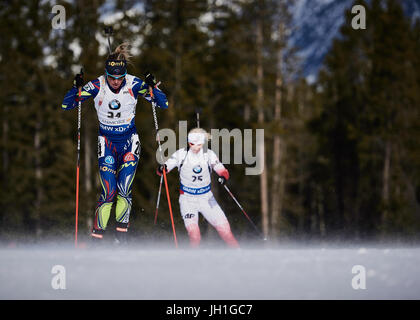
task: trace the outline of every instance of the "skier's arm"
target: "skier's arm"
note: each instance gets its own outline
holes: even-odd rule
[[[83,102],[88,99],[92,97],[93,99],[98,94],[100,86],[99,79],[95,79],[95,80],[89,82],[82,88],[81,93],[80,101]],[[66,110],[70,110],[74,108],[78,105],[79,99],[78,92],[78,88],[74,85],[66,94],[63,100],[62,105],[62,109]]]
[[[220,161],[217,156],[213,151],[209,149],[208,151],[209,157],[209,164],[214,171],[221,177],[222,177],[226,180],[230,179],[229,178],[229,173],[227,169],[225,167]]]
[[[133,84],[132,90],[135,98],[137,98],[139,95],[145,98],[146,100],[150,102],[151,100],[150,94],[148,89],[148,85],[138,77],[135,77]],[[153,92],[154,98],[156,102],[159,108],[166,109],[168,108],[168,103],[166,95],[158,88],[156,86],[152,88]]]
[[[157,174],[160,175],[163,173],[163,169],[165,166],[167,174],[169,172],[176,167],[179,167],[180,163],[180,160],[183,154],[185,158],[185,149],[180,149],[171,155],[171,157],[166,161],[164,165],[160,165],[157,170]]]

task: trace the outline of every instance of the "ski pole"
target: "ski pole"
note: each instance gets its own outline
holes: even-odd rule
[[[162,163],[164,163],[163,158],[162,150],[160,141],[159,132],[156,113],[156,103],[154,98],[153,89],[152,87],[149,87],[149,91],[152,101],[152,108],[154,120],[155,127],[157,134],[157,138],[159,149],[161,156]],[[163,177],[165,184],[166,194],[167,196],[169,209],[173,232],[174,236],[174,240],[176,248],[178,248],[178,244],[176,236],[176,234],[173,217],[171,204],[168,185],[167,182],[166,170],[164,168],[163,173]]]
[[[200,119],[199,115],[200,111],[199,109],[196,109],[196,116],[197,124],[197,128],[200,128]]]
[[[159,205],[161,193],[162,184],[163,182],[163,175],[161,175],[159,188],[157,200],[155,215],[154,224],[156,225],[157,222],[157,218]]]
[[[262,235],[262,234],[254,223],[247,214],[243,208],[237,200],[229,189],[224,183],[223,185],[224,187],[229,194],[238,206],[248,220],[252,225],[257,232],[263,239],[265,241],[268,239]]]
[[[113,53],[112,52],[111,46],[110,37],[113,33],[113,29],[112,26],[108,26],[104,28],[105,35],[107,36],[108,44],[109,54]]]
[[[77,237],[78,235],[78,219],[79,197],[79,182],[80,160],[80,156],[81,134],[81,92],[82,88],[80,86],[78,89],[78,116],[77,137],[77,158],[76,179],[76,202],[75,223],[75,246],[77,249],[78,241]],[[83,69],[81,69],[81,74],[83,77]]]
[[[157,221],[158,210],[160,201],[161,191],[163,180],[163,175],[161,175],[160,180],[159,189],[157,199],[156,208],[155,212],[154,225],[156,225]],[[160,141],[159,135],[158,138]],[[157,124],[157,119],[156,122]]]

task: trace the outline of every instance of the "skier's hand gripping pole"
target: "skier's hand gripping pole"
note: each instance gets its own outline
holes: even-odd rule
[[[164,163],[163,155],[160,141],[158,124],[157,120],[156,111],[156,103],[154,97],[153,90],[153,86],[150,85],[147,80],[150,80],[146,78],[146,80],[149,85],[149,92],[152,102],[152,108],[154,120],[155,127],[157,135],[157,138],[159,149],[161,156],[162,163]],[[172,210],[170,198],[168,185],[167,182],[166,170],[163,170],[163,174],[162,174],[165,185],[166,192],[167,196],[170,215],[172,226],[174,237],[175,247],[178,248],[178,245],[174,223]],[[160,196],[160,190],[159,192],[159,198]],[[156,215],[157,213],[157,208],[156,210]],[[158,208],[158,203],[157,206]]]

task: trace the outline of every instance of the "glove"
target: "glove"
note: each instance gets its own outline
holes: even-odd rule
[[[82,73],[77,74],[74,79],[73,83],[74,87],[78,88],[83,87],[83,71],[80,72]]]
[[[155,87],[157,83],[154,76],[149,72],[148,71],[145,75],[145,83],[150,87]]]
[[[163,170],[165,170],[166,173],[167,171],[167,166],[165,165],[160,165],[159,167],[158,165],[157,171],[157,175],[161,176],[163,174]]]
[[[226,178],[222,177],[224,176],[219,176],[221,177],[218,177],[218,182],[222,185],[224,185],[226,181]]]

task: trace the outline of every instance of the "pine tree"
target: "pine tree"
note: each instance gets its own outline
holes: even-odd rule
[[[408,231],[416,224],[413,216],[406,208],[415,208],[416,201],[407,198],[409,193],[405,186],[408,181],[402,165],[405,160],[399,156],[407,153],[405,132],[413,128],[414,124],[410,115],[416,114],[416,89],[418,85],[414,66],[418,52],[411,38],[413,30],[399,3],[392,0],[385,1],[375,0],[369,5],[362,0],[361,4],[367,8],[367,29],[363,31],[351,29],[351,15],[348,11],[346,22],[341,30],[342,38],[335,41],[332,49],[326,59],[326,68],[320,77],[320,83],[323,111],[312,125],[319,137],[319,150],[326,161],[320,167],[325,175],[324,189],[331,190],[329,201],[325,204],[327,230],[361,236],[375,233],[380,230],[384,232]]]

